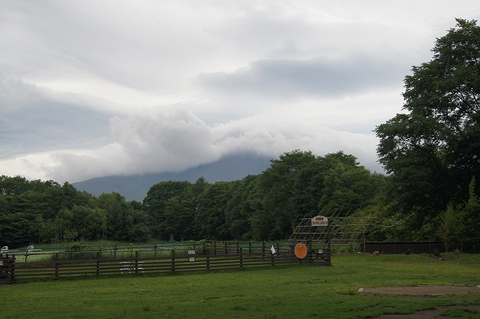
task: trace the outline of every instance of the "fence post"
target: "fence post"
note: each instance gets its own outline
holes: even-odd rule
[[[228,255],[228,248],[227,243],[225,240],[224,247],[224,251],[225,255]]]
[[[240,269],[243,269],[243,252],[241,246],[239,249],[239,257],[240,265]],[[237,243],[238,245],[238,242]]]
[[[15,272],[16,256],[14,253],[12,256],[12,261],[8,263],[10,267],[10,283],[14,284],[13,283],[15,278]],[[8,261],[8,253],[6,256]]]
[[[135,251],[135,274],[138,274],[138,251],[139,250]]]
[[[114,259],[116,259],[117,245],[114,245]]]
[[[249,242],[249,254],[253,253],[252,252],[252,244],[250,240]]]
[[[262,254],[264,261],[265,259],[265,243],[263,240],[262,245]]]
[[[271,266],[274,266],[274,258],[275,256],[272,252],[271,254]]]
[[[210,269],[210,256],[208,251],[207,250],[206,263],[206,270],[209,271]]]
[[[172,262],[171,269],[172,273],[175,272],[175,249],[172,249],[172,254],[171,259],[172,257]]]
[[[154,257],[156,257],[157,249],[157,245],[155,242],[154,247]]]
[[[13,255],[13,260],[11,272],[11,280],[13,284],[15,277],[15,275],[16,261],[16,257],[17,256]]]
[[[97,251],[96,258],[97,258],[96,267],[96,274],[99,275],[100,273],[100,253],[101,252]]]
[[[58,279],[59,273],[59,269],[58,258],[59,254],[57,253],[55,253],[55,279]]]
[[[214,255],[216,255],[216,240],[214,240]]]

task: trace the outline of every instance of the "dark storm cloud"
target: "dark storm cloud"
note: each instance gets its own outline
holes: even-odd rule
[[[108,142],[109,130],[109,117],[106,113],[83,107],[63,101],[57,101],[53,98],[48,96],[48,92],[10,77],[0,75],[0,123],[0,160],[18,155],[61,148],[74,148],[98,145]]]
[[[356,56],[356,57],[333,60],[319,58],[308,60],[288,60],[284,59],[274,60],[262,60],[252,63],[249,67],[230,73],[223,72],[202,74],[198,79],[199,83],[206,88],[226,94],[257,94],[283,98],[290,97],[295,98],[301,96],[340,97],[383,88],[395,87],[401,82],[408,67],[405,63],[391,61],[367,56]]]

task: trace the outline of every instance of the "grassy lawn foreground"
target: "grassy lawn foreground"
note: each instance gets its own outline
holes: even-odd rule
[[[309,265],[225,272],[135,277],[126,276],[107,278],[34,282],[9,286],[0,286],[0,309],[3,318],[221,318],[363,318],[396,313],[411,313],[418,310],[430,309],[443,305],[466,304],[480,304],[480,293],[433,296],[388,295],[357,293],[360,287],[423,285],[480,285],[480,255],[462,255],[460,259],[447,255],[448,261],[443,261],[423,255],[333,255],[331,268]]]

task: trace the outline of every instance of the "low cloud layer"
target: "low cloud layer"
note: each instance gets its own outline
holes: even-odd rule
[[[3,162],[4,168],[20,166],[28,174],[44,174],[43,178],[52,178],[56,180],[79,181],[99,176],[140,174],[159,172],[178,172],[199,165],[216,161],[225,156],[237,153],[254,153],[275,158],[280,154],[296,149],[311,150],[317,154],[331,153],[340,150],[356,155],[362,163],[366,163],[373,171],[381,171],[380,167],[375,165],[375,136],[337,131],[325,127],[282,122],[268,123],[266,118],[259,116],[232,122],[211,128],[189,111],[175,109],[164,114],[153,116],[136,116],[128,119],[112,118],[111,129],[115,139],[113,143],[94,149],[63,150],[52,152],[31,154]],[[51,164],[47,166],[37,164],[43,161]]]

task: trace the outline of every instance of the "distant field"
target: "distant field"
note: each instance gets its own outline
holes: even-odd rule
[[[154,277],[134,277],[124,276],[108,278],[35,282],[20,285],[0,286],[0,309],[3,318],[287,318],[372,318],[383,314],[406,313],[448,305],[480,304],[480,293],[468,293],[453,295],[425,296],[391,295],[359,293],[358,289],[362,287],[426,285],[480,285],[480,255],[462,255],[460,259],[447,254],[447,262],[423,255],[374,255],[352,254],[350,255],[333,255],[331,268],[307,265],[239,271],[158,276]],[[470,314],[472,318],[478,318],[478,314]]]

